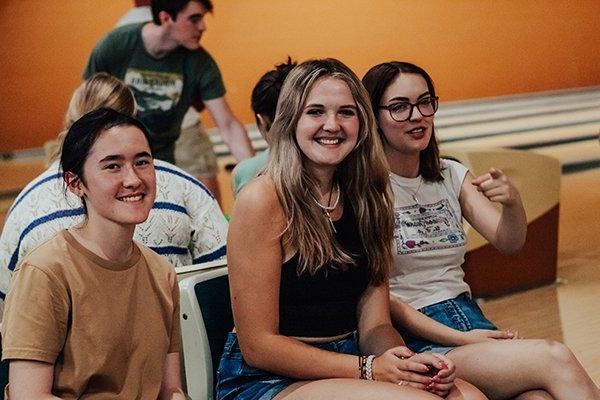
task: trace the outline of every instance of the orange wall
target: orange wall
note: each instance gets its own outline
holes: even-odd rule
[[[598,0],[526,2],[511,2],[492,0],[421,0],[378,0],[368,3],[361,0],[215,0],[215,14],[207,18],[208,31],[203,38],[203,44],[213,55],[221,67],[228,91],[227,97],[235,113],[246,123],[253,121],[249,108],[249,95],[256,80],[264,71],[290,54],[297,60],[328,56],[340,58],[361,75],[373,64],[393,59],[404,59],[422,65],[433,75],[443,100],[472,98],[600,84],[600,31],[596,23],[600,10]],[[102,33],[110,29],[119,16],[133,3],[129,0],[45,0],[2,0],[0,4],[0,28],[3,33],[0,43],[0,75],[5,82],[0,87],[2,110],[0,114],[0,152],[41,146],[45,140],[53,138],[59,129],[70,94],[80,81],[80,75],[90,51]]]

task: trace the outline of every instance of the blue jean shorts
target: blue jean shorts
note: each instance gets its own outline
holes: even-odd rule
[[[229,333],[224,348],[217,374],[217,400],[271,400],[284,389],[296,381],[296,380],[255,368],[247,364],[243,358],[235,332]],[[320,344],[315,344],[315,346],[325,350],[341,353],[355,355],[359,354],[356,332],[351,335],[338,341]]]
[[[466,292],[455,298],[447,300],[421,308],[419,311],[440,323],[460,331],[469,331],[475,329],[480,329],[497,330],[497,327],[485,317],[477,304]],[[418,353],[425,352],[429,352],[445,354],[455,347],[443,346],[433,342],[412,337],[409,335],[404,335],[406,345],[413,351]]]

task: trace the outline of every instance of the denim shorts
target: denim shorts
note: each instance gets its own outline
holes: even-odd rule
[[[272,399],[283,390],[298,380],[274,374],[255,368],[247,364],[243,358],[235,332],[229,333],[224,348],[217,374],[217,400],[268,400]],[[356,332],[338,341],[313,345],[322,349],[335,352],[354,355],[359,355]]]
[[[466,292],[455,298],[447,300],[421,308],[419,311],[440,323],[460,331],[469,331],[475,329],[480,329],[497,330],[497,327],[485,317],[477,304]],[[436,343],[425,340],[415,338],[408,335],[403,335],[407,346],[413,351],[418,353],[425,352],[429,352],[445,354],[454,348],[450,346],[443,346]]]

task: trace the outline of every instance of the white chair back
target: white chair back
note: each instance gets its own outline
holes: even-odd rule
[[[223,266],[204,271],[184,279],[179,282],[181,298],[181,318],[184,368],[188,395],[193,400],[214,399],[214,379],[227,334],[233,327],[233,321],[227,276],[227,266]]]

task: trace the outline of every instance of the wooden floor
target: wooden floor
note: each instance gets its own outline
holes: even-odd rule
[[[572,349],[596,383],[600,384],[600,248],[597,244],[600,220],[600,168],[562,176],[559,246],[559,282],[551,286],[536,289],[485,302],[482,307],[487,315],[502,328],[518,329],[524,337],[553,339],[563,341]],[[22,186],[42,170],[43,162],[39,160],[28,162],[14,161],[10,163],[0,162],[0,194]],[[219,177],[222,190],[225,210],[230,213],[232,200],[228,173],[223,172]],[[4,220],[4,212],[11,201],[5,198],[0,204],[0,226]]]

